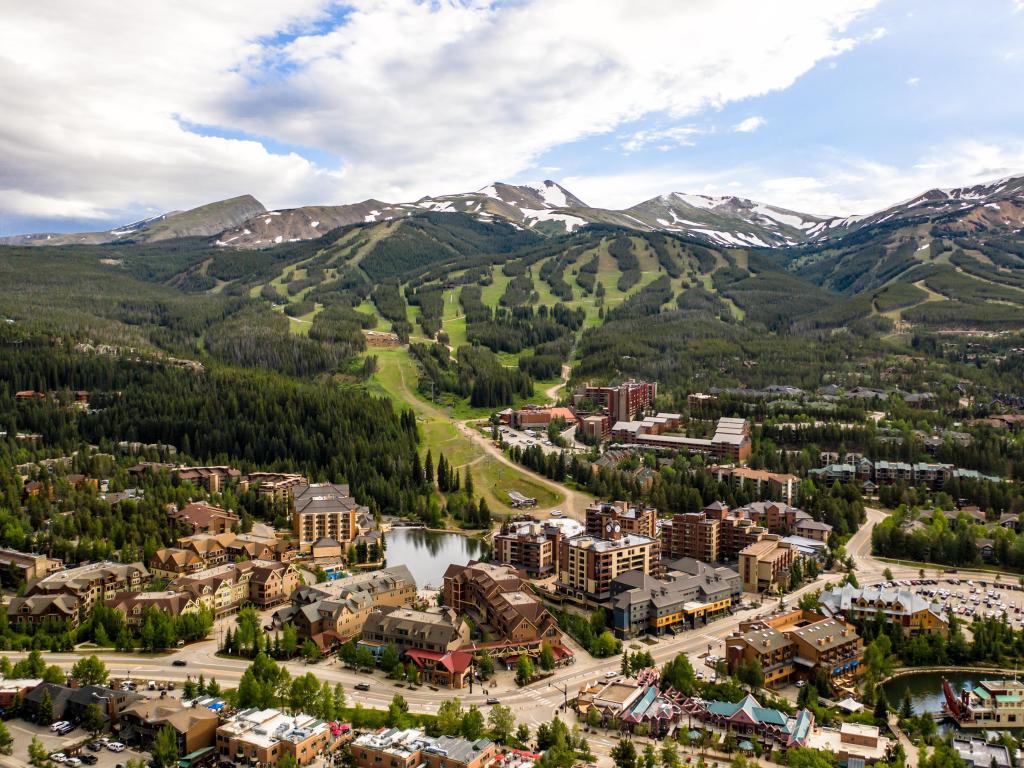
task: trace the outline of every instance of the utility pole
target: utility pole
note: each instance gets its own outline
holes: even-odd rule
[[[563,693],[563,710],[567,712],[567,685],[561,685],[561,686],[557,683],[548,683],[549,687],[554,687],[558,690],[561,690]]]

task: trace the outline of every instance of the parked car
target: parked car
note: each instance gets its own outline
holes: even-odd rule
[[[86,765],[95,765],[98,761],[98,757],[94,755],[90,754],[83,754],[79,759]]]
[[[61,736],[66,735],[70,733],[77,727],[70,723],[68,723],[57,730],[56,733]]]
[[[95,741],[88,744],[87,747],[90,750],[94,752],[100,752],[103,748],[103,742]]]
[[[50,725],[50,730],[54,732],[60,729],[60,728],[69,724],[69,721],[64,720],[60,720],[55,722]]]
[[[112,742],[107,744],[107,748],[111,751],[117,753],[123,752],[126,748],[125,744],[118,742]]]
[[[62,764],[66,762],[66,758],[65,754],[61,752],[57,752],[49,755],[49,759],[54,762]]]
[[[72,766],[72,768],[77,768],[83,764],[82,760],[77,757],[70,757],[65,760],[65,765]]]

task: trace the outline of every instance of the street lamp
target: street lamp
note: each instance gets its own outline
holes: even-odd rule
[[[549,682],[548,687],[556,687],[556,690],[561,690],[563,693],[563,711],[567,711],[567,685],[562,684],[561,688],[557,683]]]

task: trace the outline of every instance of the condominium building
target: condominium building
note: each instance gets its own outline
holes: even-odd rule
[[[798,678],[813,680],[822,671],[830,678],[843,678],[856,675],[859,671],[863,653],[863,642],[852,625],[809,611],[797,610],[764,619],[740,623],[739,629],[726,639],[726,661],[731,671],[735,671],[740,664],[758,662],[764,671],[766,686],[772,686]]]
[[[126,625],[132,629],[141,626],[148,612],[154,610],[173,616],[177,616],[197,613],[205,607],[196,597],[186,592],[172,590],[156,592],[124,592],[105,602],[106,606],[124,614]]]
[[[235,764],[273,766],[278,764],[285,755],[291,756],[299,766],[309,765],[321,754],[329,750],[332,743],[330,724],[306,714],[289,715],[280,710],[272,708],[261,710],[252,707],[232,715],[219,726],[216,733],[217,752],[221,759]]]
[[[596,502],[586,509],[586,533],[591,536],[601,537],[609,530],[609,526],[617,526],[621,533],[655,538],[657,527],[657,510],[650,507],[641,507],[625,501]]]
[[[637,414],[653,407],[657,392],[657,383],[629,380],[615,386],[593,386],[587,383],[573,395],[573,404],[577,407],[585,401],[591,401],[603,410],[610,418],[612,422],[632,420]]]
[[[712,502],[701,512],[676,514],[673,519],[662,523],[662,547],[664,556],[673,558],[690,557],[706,562],[729,561],[738,559],[741,551],[773,534],[795,533],[804,538],[826,543],[832,530],[830,525],[813,520],[807,512],[780,502],[756,502],[733,511],[721,502]]]
[[[297,485],[292,488],[293,498],[292,528],[300,551],[308,552],[317,541],[326,538],[335,540],[344,545],[354,540],[357,534],[357,516],[368,509],[361,506],[349,495],[349,485],[321,483],[322,484]]]
[[[842,617],[848,620],[872,620],[881,615],[887,623],[898,623],[907,635],[924,634],[940,634],[944,636],[948,633],[948,623],[940,604],[930,602],[924,598],[908,590],[883,588],[877,586],[859,588],[847,584],[821,593],[818,600],[822,611],[826,616]]]
[[[524,581],[508,566],[471,561],[466,566],[451,564],[444,574],[443,598],[444,604],[460,614],[468,614],[480,628],[490,630],[495,639],[538,652],[544,641],[555,647],[561,644],[562,636],[556,621],[540,601],[529,591]]]
[[[723,466],[713,465],[707,469],[719,482],[728,482],[737,487],[746,485],[752,488],[757,496],[767,495],[791,505],[795,497],[800,481],[797,476],[786,473],[777,473],[740,466]]]
[[[286,602],[302,582],[298,569],[292,564],[263,560],[246,560],[180,576],[168,585],[168,590],[188,594],[202,606],[218,616],[236,611],[246,603],[251,603],[260,608],[266,608]]]
[[[744,548],[739,554],[739,568],[744,590],[748,592],[764,592],[785,585],[789,578],[789,571],[797,554],[796,547],[790,542],[785,541],[775,534],[768,534],[762,539]]]
[[[381,570],[366,572],[324,583],[299,587],[292,593],[290,605],[274,613],[274,625],[281,627],[290,622],[296,629],[300,638],[311,639],[324,649],[336,642],[343,642],[351,638],[360,636],[366,619],[374,609],[386,607],[409,607],[416,601],[416,583],[407,566],[400,565]]]
[[[497,562],[509,565],[531,576],[545,576],[555,572],[562,531],[559,526],[540,523],[529,523],[517,525],[506,523],[494,537],[493,544],[494,557]]]
[[[217,713],[205,707],[187,707],[175,699],[143,699],[128,704],[122,712],[118,738],[123,743],[135,746],[145,751],[152,751],[158,732],[169,726],[176,736],[178,754],[184,756],[215,745],[219,718]]]
[[[240,523],[240,518],[230,511],[202,502],[193,502],[180,509],[172,508],[169,515],[173,520],[185,526],[192,534],[222,534],[230,531]]]
[[[98,562],[56,572],[36,581],[29,586],[24,597],[13,598],[8,605],[8,615],[12,622],[42,623],[46,618],[52,616],[68,620],[75,624],[86,616],[97,602],[111,599],[121,592],[140,591],[149,582],[150,574],[142,563],[125,564],[112,562]]]
[[[748,458],[752,449],[749,424],[745,419],[726,417],[719,419],[715,432],[711,438],[698,438],[677,434],[665,434],[664,431],[672,421],[678,423],[681,418],[678,414],[657,414],[665,419],[664,423],[658,418],[647,418],[637,421],[623,420],[615,423],[611,429],[612,441],[625,444],[636,444],[669,451],[704,454],[723,461],[742,462]]]
[[[237,468],[226,466],[186,467],[182,466],[173,469],[174,476],[181,481],[186,481],[204,488],[211,493],[217,493],[229,484],[238,483],[241,479],[241,472]]]
[[[384,607],[373,610],[366,619],[362,632],[362,645],[380,648],[393,644],[400,653],[411,649],[420,649],[443,654],[457,649],[469,643],[470,631],[468,623],[450,608],[422,611],[405,608]]]
[[[684,558],[672,563],[666,576],[660,579],[638,571],[629,571],[616,578],[612,585],[612,601],[613,627],[620,638],[631,638],[645,633],[662,634],[676,627],[690,628],[728,610],[742,595],[740,576],[735,571],[724,567],[714,567],[690,558]]]
[[[429,737],[421,729],[387,729],[362,734],[351,743],[350,750],[354,763],[358,768],[407,767],[414,766],[421,768],[486,768],[500,763],[498,748],[496,744],[486,739],[474,741],[449,736]]]
[[[560,592],[585,600],[594,601],[604,601],[610,598],[612,582],[621,574],[635,569],[645,573],[657,572],[659,568],[660,547],[658,541],[650,537],[622,533],[615,523],[609,522],[601,537],[583,534],[562,541],[560,546],[556,587]]]

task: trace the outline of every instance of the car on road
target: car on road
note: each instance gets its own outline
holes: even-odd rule
[[[799,680],[795,683],[797,688],[802,688],[806,686],[806,681],[804,680]]]
[[[550,513],[550,517],[555,518],[559,518],[564,517],[564,513],[560,510],[554,510]]]
[[[365,692],[370,690],[370,685],[367,683],[358,683],[353,687],[357,690]]]
[[[172,665],[178,667],[183,667],[187,665],[187,661],[182,659],[176,659],[172,661]]]
[[[618,674],[614,671],[610,671],[605,673],[604,677],[609,679],[614,677]]]
[[[500,704],[500,700],[498,698],[494,697],[489,697],[486,701],[487,706],[488,705],[496,705]]]

